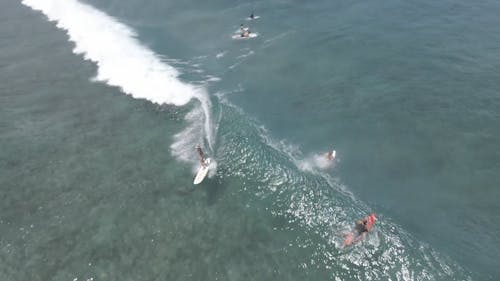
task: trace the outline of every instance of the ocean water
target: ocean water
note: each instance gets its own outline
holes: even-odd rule
[[[261,1],[15,0],[0,2],[0,280],[498,280],[500,253],[500,83],[498,76],[500,65],[499,3],[495,1],[422,1],[413,4],[402,1]],[[361,243],[343,248],[342,239],[356,221],[372,211],[379,216],[374,228]],[[194,147],[198,142],[215,162],[207,179],[197,187],[191,183],[199,165]],[[251,39],[232,39],[242,23],[258,36]],[[333,148],[338,154],[334,164],[325,162],[322,155]],[[245,18],[254,10],[258,20]]]

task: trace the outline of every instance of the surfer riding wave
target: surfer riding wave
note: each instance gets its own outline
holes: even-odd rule
[[[200,159],[200,163],[202,167],[206,167],[207,165],[205,156],[200,145],[198,143],[196,146],[196,149],[198,153]]]

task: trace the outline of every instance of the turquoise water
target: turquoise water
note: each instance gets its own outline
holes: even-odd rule
[[[292,1],[244,2],[105,1],[34,1],[1,3],[0,102],[0,198],[0,280],[215,280],[497,280],[500,273],[496,263],[500,257],[500,210],[498,185],[500,181],[499,79],[500,36],[496,31],[500,4],[493,1],[474,3],[452,1],[412,3],[399,2],[323,1],[304,3]],[[370,212],[378,213],[379,221],[364,241],[346,250],[341,247],[343,237],[355,220]],[[194,145],[200,142],[217,165],[199,187],[191,184],[198,165]],[[242,22],[259,36],[245,41],[230,38]],[[332,167],[319,157],[329,149],[336,149],[338,158]],[[261,17],[255,21],[245,20],[252,10]]]

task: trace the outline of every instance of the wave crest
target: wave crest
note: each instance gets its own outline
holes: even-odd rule
[[[163,62],[160,57],[140,43],[136,38],[135,32],[130,28],[104,13],[90,6],[74,0],[22,0],[23,4],[41,12],[47,16],[49,20],[57,22],[57,27],[66,30],[71,41],[75,43],[74,53],[83,55],[85,59],[97,63],[97,75],[95,79],[109,85],[118,87],[125,93],[135,98],[146,99],[154,103],[163,104],[185,105],[194,97],[206,95],[203,89],[182,82],[178,79],[179,73],[176,69]]]

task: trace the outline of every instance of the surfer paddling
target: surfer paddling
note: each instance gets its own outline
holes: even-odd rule
[[[344,246],[348,246],[353,244],[363,239],[366,233],[368,233],[372,228],[376,220],[376,216],[373,213],[368,216],[362,219],[357,221],[354,230],[346,235],[344,241]]]
[[[196,149],[200,158],[200,162],[202,167],[206,167],[206,161],[205,156],[202,150],[200,145],[198,143],[196,146]]]

